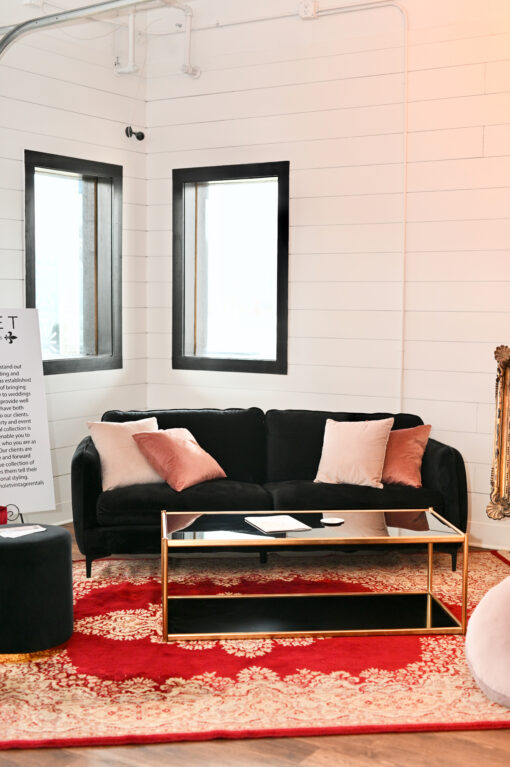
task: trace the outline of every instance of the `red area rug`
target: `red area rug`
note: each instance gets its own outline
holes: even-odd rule
[[[395,731],[501,728],[510,726],[510,710],[488,701],[475,685],[465,662],[463,636],[396,636],[260,639],[161,643],[159,561],[157,559],[94,562],[92,579],[85,579],[84,562],[75,563],[75,633],[62,647],[39,654],[0,656],[0,744],[1,748],[136,743],[178,740]],[[289,592],[422,589],[425,581],[425,554],[382,553],[335,555],[304,559],[270,554],[268,566],[259,567],[255,558],[182,561],[171,573],[172,585],[180,593]],[[471,611],[485,592],[510,574],[509,562],[496,554],[481,551],[470,557],[469,607]],[[460,573],[451,573],[449,556],[438,554],[434,588],[449,607],[458,614],[461,579]]]

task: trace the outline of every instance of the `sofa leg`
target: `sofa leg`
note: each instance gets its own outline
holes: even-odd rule
[[[260,564],[267,564],[267,552],[265,551],[261,551],[259,552]]]
[[[457,552],[453,552],[451,553],[452,567],[452,571],[455,572],[457,568]]]
[[[86,556],[86,577],[89,578],[91,577],[91,573],[92,561],[93,561],[92,557]]]

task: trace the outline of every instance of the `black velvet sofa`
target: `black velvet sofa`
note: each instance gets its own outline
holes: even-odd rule
[[[410,414],[328,412],[305,410],[269,410],[266,414],[258,408],[218,410],[214,409],[133,411],[108,411],[102,416],[102,421],[121,422],[155,416],[161,429],[187,427],[200,445],[216,459],[225,471],[227,478],[204,482],[178,493],[164,483],[129,486],[102,492],[99,455],[90,437],[84,438],[77,447],[72,462],[72,501],[75,532],[79,548],[86,558],[87,576],[91,571],[91,563],[95,559],[112,554],[157,553],[160,549],[160,513],[162,509],[187,512],[203,511],[308,510],[419,508],[433,508],[465,532],[467,523],[467,499],[465,467],[460,453],[452,447],[430,438],[424,455],[422,467],[422,489],[389,483],[382,490],[363,486],[313,483],[321,455],[326,418],[341,421],[357,421],[395,417],[394,428],[410,428],[424,423],[418,416]],[[202,530],[216,526],[213,515],[205,515],[198,518],[189,529]],[[235,523],[237,529],[244,529],[242,517],[224,517],[223,524]]]

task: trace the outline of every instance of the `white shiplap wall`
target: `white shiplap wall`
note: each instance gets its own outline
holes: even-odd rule
[[[407,226],[406,259],[402,263],[403,149],[402,62],[403,26],[398,10],[387,8],[303,22],[295,16],[298,0],[194,0],[193,60],[204,72],[197,81],[180,74],[183,52],[182,15],[168,9],[155,11],[137,25],[152,34],[138,42],[138,56],[148,60],[142,77],[114,77],[110,66],[117,53],[124,54],[125,30],[102,37],[109,28],[92,22],[25,38],[9,50],[0,63],[0,303],[23,305],[23,149],[28,148],[123,164],[125,177],[124,236],[124,370],[46,378],[59,521],[70,517],[69,463],[74,447],[85,431],[85,422],[109,407],[233,406],[298,407],[363,410],[398,409],[400,396],[401,328],[405,329],[403,408],[433,423],[435,436],[459,447],[467,461],[473,539],[486,545],[510,545],[510,523],[493,523],[485,517],[491,455],[495,345],[509,342],[510,220],[510,11],[507,0],[402,0],[409,13],[409,104]],[[171,168],[282,159],[291,160],[291,223],[289,376],[261,376],[171,370]],[[27,18],[35,12],[14,0],[1,0],[0,25]],[[124,125],[149,128],[142,145],[123,137]],[[78,6],[81,0],[60,0],[59,5]]]
[[[198,81],[175,76],[183,41],[179,34],[150,37],[147,86],[148,164],[148,406],[247,406],[398,410],[400,399],[401,332],[404,327],[403,408],[432,423],[434,436],[460,448],[467,464],[473,541],[487,545],[510,545],[510,523],[493,523],[485,517],[491,463],[495,345],[510,341],[510,9],[506,0],[403,0],[409,15],[409,66],[407,238],[405,264],[402,260],[403,146],[402,66],[403,24],[397,8],[387,8],[303,21],[296,17],[297,1],[285,0],[258,3],[197,0],[195,7],[194,60],[204,71]],[[291,163],[290,303],[289,376],[282,377],[171,370],[171,168],[288,159]],[[156,19],[150,29],[161,33],[170,29]]]
[[[256,404],[262,407],[293,407],[366,409],[398,407],[403,177],[403,80],[402,25],[395,9],[378,11],[382,29],[367,36],[360,14],[305,23],[296,16],[296,3],[282,1],[260,5],[216,3],[214,9],[198,2],[193,47],[203,72],[200,80],[170,81],[164,70],[168,43],[157,37],[150,41],[147,90],[147,123],[150,128],[148,167],[149,228],[148,244],[149,316],[149,402],[227,406]],[[172,371],[169,362],[171,347],[171,169],[175,167],[290,159],[290,209],[289,372],[287,376]],[[261,22],[227,26],[250,12],[261,16]],[[290,13],[292,17],[267,20],[263,17]]]
[[[145,302],[146,170],[145,145],[125,137],[124,128],[128,123],[143,128],[145,114],[143,78],[134,77],[123,79],[112,74],[115,52],[124,53],[125,32],[103,24],[86,22],[22,38],[5,53],[0,62],[0,306],[24,306],[24,150],[28,149],[124,165],[123,247],[123,330],[124,366],[122,370],[45,377],[57,511],[32,516],[34,520],[63,522],[71,519],[70,490],[70,460],[77,443],[87,432],[86,421],[98,419],[106,408],[144,407],[146,394],[146,322]],[[29,18],[42,12],[35,8],[23,8],[17,0],[1,0],[0,26]],[[67,8],[85,4],[67,0]]]

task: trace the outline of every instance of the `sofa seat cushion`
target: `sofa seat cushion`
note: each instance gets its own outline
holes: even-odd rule
[[[197,484],[180,492],[174,491],[165,483],[138,485],[102,492],[98,498],[96,511],[98,523],[101,526],[144,525],[160,525],[161,510],[190,512],[205,511],[240,511],[271,510],[272,502],[270,495],[261,485],[225,479],[218,479]],[[218,516],[214,521],[217,528]]]
[[[303,480],[291,480],[287,481],[270,483],[264,486],[273,498],[274,510],[309,510],[320,509],[325,510],[370,509],[425,508],[433,507],[441,515],[444,505],[441,493],[430,489],[388,484],[381,489],[358,485],[319,483]],[[312,521],[319,515],[307,515]]]

